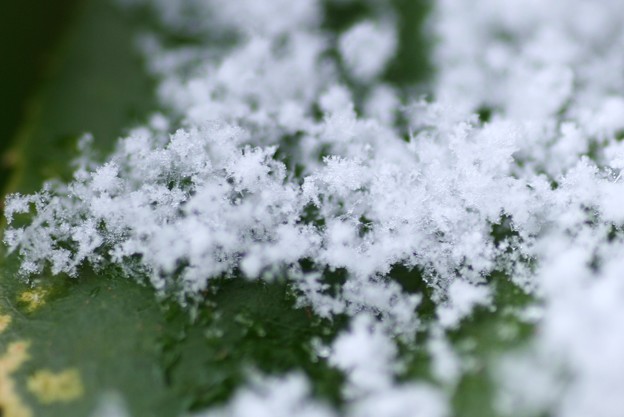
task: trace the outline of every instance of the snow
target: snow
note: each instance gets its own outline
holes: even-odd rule
[[[438,65],[437,97],[470,110],[485,106],[495,109],[494,119],[514,122],[531,135],[520,142],[515,157],[524,167],[515,174],[525,178],[543,173],[558,187],[533,186],[535,196],[521,204],[524,213],[509,211],[513,223],[539,268],[529,275],[545,304],[537,317],[538,334],[531,347],[522,351],[522,361],[513,352],[503,368],[501,400],[507,413],[514,415],[523,410],[530,415],[544,413],[564,417],[585,415],[616,416],[622,414],[621,391],[624,381],[613,352],[621,350],[622,331],[616,327],[620,321],[621,267],[618,262],[622,249],[619,231],[622,223],[619,137],[623,88],[621,50],[624,34],[620,23],[623,11],[617,1],[494,2],[485,0],[465,4],[459,1],[440,1],[436,14],[436,25],[441,41],[436,54]],[[541,223],[532,228],[529,223],[536,217],[542,217]]]
[[[394,360],[397,354],[395,345],[369,315],[358,315],[353,319],[350,331],[339,335],[333,344],[329,359],[329,363],[344,372],[347,380],[346,396],[355,398],[389,389],[392,383]]]
[[[316,402],[311,399],[310,388],[306,379],[302,375],[292,374],[280,378],[260,379],[247,388],[238,392],[228,405],[222,408],[205,412],[197,415],[197,417],[287,417],[293,416],[312,417],[332,417],[336,415],[328,406]]]
[[[483,286],[476,286],[466,282],[457,280],[450,284],[448,291],[448,304],[440,305],[437,310],[439,323],[442,327],[455,328],[458,326],[461,319],[469,315],[476,306],[481,305],[489,305],[491,302],[491,293],[489,287]]]
[[[313,400],[310,395],[310,388],[305,378],[298,374],[290,374],[282,377],[264,378],[258,378],[247,387],[240,390],[234,397],[229,404],[224,407],[194,415],[200,417],[289,417],[293,416],[312,417],[334,417],[338,415],[322,402]],[[369,417],[381,415],[391,417],[445,417],[449,415],[443,397],[435,390],[425,385],[412,385],[399,388],[388,393],[384,393],[378,398],[373,396],[361,401],[356,401],[348,405],[345,415],[351,417]]]
[[[397,90],[382,75],[398,49],[395,19],[380,8],[341,33],[330,33],[322,24],[321,1],[126,0],[130,3],[148,3],[171,31],[204,39],[234,38],[232,43],[207,42],[193,48],[167,50],[155,36],[141,42],[151,70],[160,78],[161,112],[120,140],[108,159],[100,164],[88,155],[89,136],[84,139],[71,183],[50,182],[37,195],[12,195],[6,201],[6,245],[22,257],[21,272],[29,277],[49,266],[52,272],[76,275],[79,265],[119,265],[128,275],[146,277],[159,292],[176,295],[182,303],[200,296],[216,276],[269,280],[276,272],[284,274],[299,295],[298,306],[310,306],[319,317],[350,316],[350,327],[334,339],[327,361],[346,375],[347,416],[371,415],[440,417],[451,413],[442,387],[423,381],[397,383],[400,362],[396,343],[425,343],[432,357],[434,378],[448,390],[462,377],[462,360],[445,337],[478,307],[491,307],[496,289],[487,279],[499,271],[532,295],[536,303],[517,316],[534,322],[538,332],[528,345],[503,355],[497,368],[501,412],[547,413],[561,417],[622,415],[624,334],[619,323],[624,319],[622,211],[623,201],[624,59],[624,9],[616,0],[528,0],[439,0],[428,25],[437,42],[433,52],[436,72],[429,101]],[[228,406],[205,415],[335,415],[335,411],[312,398],[304,377],[292,375],[243,388]],[[436,321],[428,328],[416,313],[423,295],[407,293],[390,273],[395,265],[420,270],[436,301]],[[323,271],[344,270],[347,281],[331,294],[322,277]],[[492,227],[507,222],[509,235],[493,237]],[[311,259],[316,270],[303,273],[299,262]],[[18,215],[31,213],[29,225],[19,226]],[[418,330],[428,330],[428,341],[417,340]],[[486,122],[476,114],[485,109],[492,114]]]
[[[341,56],[347,68],[352,76],[359,81],[364,82],[369,82],[373,79],[379,76],[390,58],[394,55],[396,47],[396,37],[394,29],[391,24],[386,23],[382,24],[378,24],[375,22],[365,21],[357,24],[351,28],[340,37],[338,44]]]

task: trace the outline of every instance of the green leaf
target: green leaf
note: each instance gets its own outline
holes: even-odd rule
[[[81,270],[78,278],[54,277],[47,273],[35,278],[32,286],[16,276],[17,258],[4,258],[0,273],[0,317],[9,317],[10,323],[0,335],[0,359],[13,343],[27,341],[29,358],[8,376],[14,385],[13,398],[0,398],[0,410],[3,417],[19,417],[9,401],[24,401],[26,413],[49,416],[89,415],[106,392],[119,393],[133,416],[171,416],[226,400],[253,368],[268,373],[281,373],[293,369],[302,369],[312,376],[318,393],[338,403],[341,374],[318,362],[309,344],[311,336],[326,338],[335,331],[334,324],[317,320],[309,312],[294,309],[294,298],[284,282],[269,283],[222,279],[196,310],[195,319],[191,321],[190,312],[167,300],[159,301],[152,289],[109,269],[95,273],[87,268]],[[42,89],[18,138],[16,151],[20,164],[12,179],[10,191],[26,193],[38,190],[46,178],[69,179],[72,171],[69,162],[75,154],[76,139],[85,132],[92,132],[102,153],[109,151],[124,129],[142,120],[153,107],[154,84],[149,80],[133,45],[136,23],[125,18],[107,1],[87,0],[57,53],[55,69]],[[72,371],[69,381],[58,378]]]
[[[10,148],[16,130],[21,123],[30,98],[41,80],[44,76],[50,60],[50,51],[58,41],[75,7],[79,0],[58,0],[54,2],[41,2],[37,0],[23,0],[15,2],[0,2],[0,55],[3,63],[0,67],[0,130],[0,189],[4,188],[14,162],[11,153],[6,151]]]
[[[32,415],[61,416],[90,414],[103,392],[119,391],[134,415],[175,415],[182,406],[171,397],[161,364],[162,354],[159,341],[165,333],[166,320],[152,290],[133,281],[113,274],[98,276],[88,271],[82,271],[79,278],[40,276],[34,288],[14,275],[16,259],[4,260],[0,276],[0,314],[11,321],[0,335],[0,357],[6,354],[12,343],[29,341],[29,358],[9,376],[14,384],[13,397],[0,398],[0,412],[4,417],[17,416],[20,410],[10,404],[20,398],[26,405],[22,411]],[[19,166],[12,179],[10,190],[26,193],[40,189],[43,179],[68,177],[71,173],[70,161],[75,152],[75,139],[85,132],[92,132],[100,149],[109,151],[123,129],[139,121],[153,105],[153,84],[145,75],[141,60],[132,44],[135,35],[132,25],[109,2],[90,0],[82,3],[79,12],[54,56],[53,68],[41,89],[20,132],[15,153],[19,159]],[[35,381],[47,371],[57,375],[68,370],[75,370],[78,377],[64,385],[56,380],[37,390]],[[62,391],[73,387],[79,385],[78,395],[63,397]]]
[[[332,322],[319,319],[306,309],[294,309],[294,297],[285,283],[223,279],[216,279],[202,302],[187,310],[168,300],[159,300],[153,290],[110,269],[94,272],[84,267],[78,278],[52,277],[48,272],[36,278],[32,286],[16,276],[17,258],[3,256],[0,272],[0,362],[20,357],[6,354],[15,343],[28,342],[28,358],[4,375],[0,365],[0,381],[9,381],[11,396],[0,390],[0,416],[7,417],[89,415],[106,392],[118,392],[133,416],[172,416],[226,401],[252,369],[274,375],[300,369],[310,377],[316,394],[338,406],[343,402],[339,391],[344,377],[313,354],[311,338],[329,341],[346,323],[341,316]],[[54,69],[40,91],[19,134],[15,150],[19,163],[8,190],[25,194],[39,189],[46,178],[71,178],[70,161],[75,154],[76,139],[86,132],[94,133],[97,148],[105,155],[127,128],[144,120],[154,107],[154,83],[148,78],[133,44],[139,24],[123,16],[109,1],[84,0],[78,15],[54,55]],[[457,390],[450,393],[458,416],[496,415],[491,406],[493,387],[489,372],[493,358],[530,337],[531,327],[496,312],[484,309],[462,323],[459,329],[450,335],[451,343],[460,351],[470,344],[469,354],[479,366],[461,379]],[[421,22],[427,3],[396,0],[407,11],[401,15],[402,59],[392,64],[388,78],[399,85],[426,79],[422,36],[410,19]],[[396,268],[391,275],[409,291],[424,295],[418,314],[426,324],[436,320],[432,292],[418,272]],[[407,365],[402,379],[431,379],[431,360],[424,344],[427,334],[423,331],[414,346],[403,347]],[[525,305],[529,300],[503,276],[492,276],[497,286],[496,308]],[[510,326],[518,329],[516,337],[501,339],[497,335]],[[344,28],[344,21],[328,22],[329,27]]]
[[[134,45],[136,34],[133,23],[107,0],[83,0],[78,13],[53,57],[50,74],[30,108],[26,122],[21,128],[17,138],[15,152],[19,162],[8,191],[33,192],[39,189],[43,179],[58,178],[68,178],[72,171],[69,163],[75,152],[76,139],[88,131],[94,135],[96,146],[103,152],[110,151],[119,136],[128,128],[144,119],[147,112],[154,108],[154,84],[147,76],[140,57]]]

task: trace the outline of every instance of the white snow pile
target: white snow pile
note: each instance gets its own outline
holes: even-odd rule
[[[497,403],[502,413],[549,413],[554,416],[618,417],[624,414],[624,257],[624,185],[620,173],[624,165],[624,9],[616,0],[508,0],[437,0],[430,21],[436,71],[429,101],[413,96],[384,81],[384,71],[399,50],[396,19],[389,7],[370,6],[378,12],[336,35],[323,28],[323,3],[318,0],[184,0],[132,0],[150,5],[169,29],[207,39],[202,47],[168,50],[154,37],[142,42],[152,71],[161,78],[159,92],[164,112],[120,140],[114,153],[102,164],[83,157],[70,184],[49,183],[38,194],[9,196],[5,212],[10,226],[16,215],[35,211],[30,224],[7,229],[5,243],[22,257],[21,272],[30,276],[50,267],[53,273],[75,274],[83,263],[98,267],[115,264],[130,274],[147,277],[159,292],[177,294],[181,300],[195,297],[218,276],[270,279],[285,274],[301,295],[300,304],[311,306],[322,318],[345,313],[353,317],[350,330],[336,338],[327,361],[346,375],[347,415],[442,417],[450,414],[444,389],[425,382],[396,383],[400,366],[395,339],[411,343],[422,324],[415,311],[422,295],[407,293],[393,277],[393,265],[420,269],[439,306],[429,344],[438,378],[447,390],[456,382],[462,365],[443,333],[458,327],[477,305],[491,305],[494,289],[487,281],[493,272],[502,272],[541,303],[536,338],[527,349],[502,358],[496,372],[500,388]],[[294,375],[244,388],[223,410],[209,411],[207,416],[332,416],[335,412],[311,399],[306,380]],[[322,271],[344,269],[348,278],[336,294],[329,292]],[[300,261],[311,261],[317,271],[303,273]],[[491,233],[494,225],[507,228],[503,237]]]

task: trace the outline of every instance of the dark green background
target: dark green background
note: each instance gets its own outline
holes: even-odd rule
[[[52,1],[30,0],[7,0],[0,2],[0,147],[0,186],[5,184],[11,165],[11,158],[5,154],[10,147],[21,124],[25,119],[29,103],[36,91],[36,87],[42,82],[53,63],[54,50],[81,0],[58,0]]]

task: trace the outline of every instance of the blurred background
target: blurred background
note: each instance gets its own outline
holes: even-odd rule
[[[13,159],[8,150],[16,135],[26,115],[29,104],[39,85],[43,80],[52,65],[53,51],[58,44],[82,0],[58,0],[52,1],[20,0],[0,2],[0,55],[2,63],[0,69],[0,186],[4,188]]]

